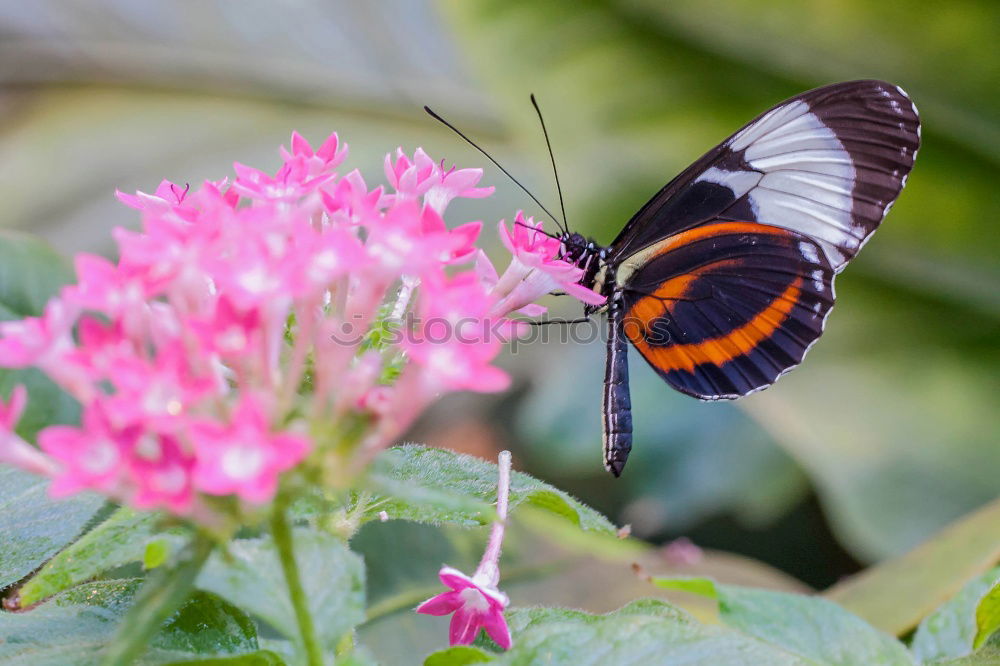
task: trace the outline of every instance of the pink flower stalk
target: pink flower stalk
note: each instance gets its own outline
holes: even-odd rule
[[[295,132],[276,172],[236,164],[236,175],[190,187],[163,181],[153,194],[116,194],[123,203],[139,211],[141,226],[114,230],[118,261],[83,254],[75,258],[77,281],[50,301],[41,316],[0,323],[0,368],[38,367],[82,405],[82,423],[43,428],[34,447],[13,433],[26,399],[21,388],[0,409],[0,460],[51,477],[55,495],[92,489],[139,508],[160,508],[198,521],[209,504],[254,512],[272,499],[280,484],[302,464],[325,470],[361,466],[379,449],[395,442],[428,404],[450,390],[500,391],[510,378],[494,364],[506,338],[519,331],[511,314],[536,315],[545,310],[533,301],[557,288],[593,304],[601,298],[577,284],[582,271],[559,258],[564,248],[519,213],[512,231],[501,225],[501,237],[515,258],[500,277],[476,245],[483,223],[445,224],[446,209],[453,199],[487,197],[494,188],[480,187],[481,169],[447,169],[422,151],[385,157],[387,188],[369,186],[355,169],[340,177],[336,171],[347,157],[347,146],[333,133],[316,149]],[[355,456],[301,433],[332,432],[345,420],[366,424]],[[206,502],[215,496],[233,498],[231,503]]]
[[[419,613],[440,616],[452,614],[449,631],[449,645],[469,645],[473,643],[482,628],[503,649],[509,649],[512,644],[510,632],[503,614],[504,609],[509,605],[509,598],[498,589],[500,574],[498,566],[507,515],[510,484],[511,456],[507,450],[499,454],[499,472],[497,514],[486,550],[476,572],[470,577],[451,567],[444,566],[439,572],[440,581],[451,590],[435,596],[420,604],[415,610]]]

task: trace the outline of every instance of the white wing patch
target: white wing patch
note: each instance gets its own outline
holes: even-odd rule
[[[724,186],[733,191],[735,198],[740,198],[760,183],[763,177],[761,173],[754,171],[729,171],[715,167],[711,167],[702,173],[695,182],[709,182]]]
[[[823,249],[833,267],[839,269],[859,247],[865,235],[864,228],[856,228],[852,221],[853,191],[856,174],[851,157],[833,131],[823,124],[804,101],[798,100],[773,110],[734,136],[728,145],[733,151],[744,151],[744,159],[760,176],[759,182],[747,188],[732,186],[750,184],[749,172],[726,172],[711,168],[698,180],[709,180],[732,188],[737,199],[747,193],[751,207],[760,223],[782,227],[813,238]],[[710,170],[726,174],[725,178],[706,177]]]

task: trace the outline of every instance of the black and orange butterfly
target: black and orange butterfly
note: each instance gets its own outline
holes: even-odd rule
[[[633,444],[626,343],[630,341],[656,372],[676,390],[703,400],[736,399],[769,386],[798,363],[821,334],[834,302],[834,279],[875,231],[899,194],[914,163],[921,138],[917,110],[902,88],[878,80],[842,82],[802,93],[761,114],[669,182],[633,216],[608,247],[570,232],[561,233],[566,258],[586,271],[580,283],[608,297],[606,306],[586,308],[586,316],[606,311],[609,330],[603,403],[603,447],[605,468],[620,476]]]

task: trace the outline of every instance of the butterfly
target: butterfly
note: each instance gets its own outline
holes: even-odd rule
[[[834,278],[860,250],[886,216],[906,182],[920,146],[920,124],[916,107],[900,87],[874,79],[838,83],[801,93],[764,112],[707,153],[662,188],[628,222],[609,246],[566,230],[555,236],[563,243],[563,258],[583,269],[581,284],[607,297],[605,306],[585,306],[585,318],[605,312],[608,326],[602,417],[604,466],[617,477],[622,473],[633,444],[627,356],[629,342],[670,387],[705,401],[737,399],[768,387],[797,365],[821,335],[834,302]],[[488,158],[544,210],[557,220],[524,186],[482,148],[428,107],[423,108]],[[536,100],[532,97],[551,156],[551,144]]]
[[[621,474],[633,445],[627,354],[630,343],[665,382],[680,392],[708,401],[736,399],[767,387],[799,363],[821,335],[835,299],[834,280],[880,225],[905,184],[920,145],[920,126],[916,107],[901,88],[882,81],[864,80],[839,83],[801,93],[760,114],[669,182],[632,217],[611,244],[605,247],[576,233],[561,233],[566,258],[585,271],[581,283],[608,298],[605,306],[586,306],[586,316],[604,311],[608,326],[606,367],[602,409],[604,466],[617,477]]]

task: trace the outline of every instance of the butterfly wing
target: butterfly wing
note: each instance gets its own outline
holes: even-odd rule
[[[612,264],[631,262],[637,268],[636,256],[674,234],[720,220],[748,221],[777,226],[805,236],[820,246],[834,271],[841,270],[878,226],[902,188],[916,156],[920,141],[919,122],[915,107],[900,88],[882,81],[867,80],[841,83],[809,91],[788,100],[757,117],[695,163],[656,194],[630,221],[612,245]]]
[[[881,81],[856,81],[832,85],[797,95],[757,117],[669,183],[635,215],[612,245],[610,258],[625,313],[625,335],[657,372],[677,390],[704,399],[733,399],[770,385],[783,373],[798,364],[819,335],[834,301],[833,280],[877,228],[905,183],[919,147],[919,120],[914,106],[900,88]]]
[[[771,384],[783,373],[800,362],[813,342],[821,335],[826,317],[834,303],[833,280],[835,273],[820,245],[803,235],[778,227],[749,221],[715,220],[674,236],[646,258],[641,269],[633,274],[622,294],[625,335],[660,375],[677,390],[704,399],[733,399]]]

